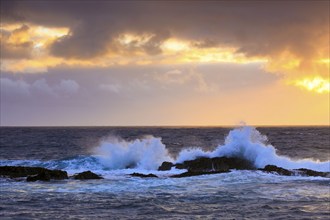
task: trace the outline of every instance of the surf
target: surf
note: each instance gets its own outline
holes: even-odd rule
[[[127,169],[133,169],[147,172],[151,171],[155,172],[164,161],[168,161],[174,163],[180,163],[202,157],[212,158],[216,157],[241,158],[249,161],[257,168],[263,168],[267,165],[273,165],[289,169],[295,169],[304,168],[324,172],[330,172],[330,160],[322,161],[305,158],[297,159],[282,155],[279,155],[275,147],[270,144],[267,137],[259,132],[256,128],[249,126],[243,126],[231,130],[226,137],[224,144],[219,145],[212,150],[206,151],[201,148],[192,147],[183,149],[176,155],[171,155],[160,137],[148,136],[129,141],[113,136],[102,139],[97,146],[93,148],[90,155],[78,155],[73,157],[47,161],[37,160],[0,160],[0,166],[39,166],[51,169],[63,169],[72,172],[77,172],[87,170],[97,171],[101,172],[115,170],[122,170],[125,174]]]

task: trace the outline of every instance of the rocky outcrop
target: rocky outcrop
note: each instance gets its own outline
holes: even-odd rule
[[[129,175],[134,177],[149,178],[157,178],[159,177],[155,175],[150,173],[151,174],[145,174],[137,173],[133,173]]]
[[[319,177],[317,176],[322,177],[326,177],[330,178],[330,172],[320,172],[308,169],[302,168],[294,170],[296,173],[297,174],[303,176],[310,176]]]
[[[82,172],[74,175],[73,178],[76,179],[81,180],[96,179],[102,179],[104,178],[90,171],[84,171],[86,172]]]
[[[229,170],[227,171],[200,171],[192,172],[190,171],[175,175],[170,176],[173,178],[178,178],[187,177],[196,176],[203,175],[216,174],[230,172]]]
[[[51,179],[51,177],[49,173],[44,171],[41,172],[37,174],[28,176],[26,179],[26,181],[30,182],[39,181],[50,181]]]
[[[26,177],[30,175],[35,175],[45,170],[44,168],[38,167],[32,167],[14,166],[1,166],[0,169],[0,175],[3,176],[11,178],[24,177]]]
[[[273,173],[286,176],[303,176],[322,177],[330,177],[330,173],[328,172],[321,172],[303,168],[298,169],[290,170],[275,166],[276,165],[268,165],[263,168],[264,169],[258,169],[264,172]]]
[[[178,169],[186,169],[191,172],[226,172],[230,169],[251,170],[255,169],[255,168],[252,164],[252,163],[246,160],[238,158],[219,157],[211,158],[201,157],[193,160],[185,161],[182,163],[173,164],[169,162],[163,162],[161,166],[157,169],[160,170],[169,170],[174,166]]]
[[[39,167],[34,167],[14,166],[0,166],[0,176],[8,177],[9,178],[28,177],[26,181],[35,181],[39,180],[44,181],[48,181],[52,179],[57,180],[61,180],[69,178],[66,171],[56,170],[50,170],[45,168]]]
[[[187,161],[180,163],[174,164],[170,162],[163,162],[161,166],[157,169],[161,171],[170,170],[173,166],[177,169],[185,169],[189,171],[181,174],[171,176],[176,178],[192,176],[208,174],[214,174],[219,173],[228,172],[232,169],[243,170],[257,170],[254,166],[250,161],[243,159],[239,158],[219,157],[211,158],[201,157],[196,159]],[[269,173],[275,173],[279,175],[288,176],[305,176],[326,177],[330,178],[330,172],[320,172],[304,168],[291,170],[280,167],[273,165],[267,165],[262,169],[258,169],[258,170]]]
[[[294,172],[280,167],[278,167],[274,165],[268,165],[263,168],[264,169],[258,169],[264,172],[271,173],[275,173],[281,175],[287,176],[291,176],[294,175]]]
[[[163,162],[161,166],[157,170],[170,170],[173,166],[178,169],[187,169],[187,172],[171,176],[171,177],[176,178],[186,177],[193,176],[209,174],[216,174],[221,173],[230,172],[230,169],[250,170],[254,170],[256,168],[248,161],[243,159],[237,158],[217,157],[213,158],[201,157],[193,160],[185,161],[182,163],[173,164],[169,162]]]
[[[175,165],[173,163],[165,161],[165,163],[164,161],[158,169],[160,171],[164,171],[171,170],[171,168]]]

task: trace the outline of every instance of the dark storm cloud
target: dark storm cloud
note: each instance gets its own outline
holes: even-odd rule
[[[171,36],[190,40],[201,41],[196,47],[209,47],[217,44],[238,47],[238,52],[242,52],[250,56],[270,56],[279,53],[284,50],[289,50],[297,56],[313,56],[317,51],[317,43],[324,40],[324,36],[329,36],[329,1],[204,1],[177,1],[152,2],[144,1],[32,1],[2,1],[1,14],[2,22],[28,22],[48,26],[70,26],[71,34],[54,43],[51,50],[54,55],[70,58],[89,58],[102,55],[108,51],[114,38],[123,32],[144,33],[152,33],[156,35],[141,48],[147,53],[153,55],[161,52],[160,44]]]

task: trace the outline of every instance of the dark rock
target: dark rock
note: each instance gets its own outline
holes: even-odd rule
[[[145,174],[137,173],[133,173],[129,175],[131,176],[145,178],[157,178],[159,177],[155,175],[150,173],[151,174]]]
[[[26,181],[30,182],[39,181],[50,181],[51,177],[49,173],[45,171],[42,171],[41,173],[33,175],[28,176],[26,180]]]
[[[90,171],[84,171],[86,172],[79,173],[74,175],[73,178],[76,179],[82,180],[91,179],[102,179],[104,178]]]
[[[243,169],[250,170],[255,169],[251,162],[248,161],[243,159],[237,158],[218,157],[212,158],[201,157],[194,160],[186,161],[185,161],[181,164],[175,164],[176,169],[186,169],[191,172],[206,172],[210,171],[222,172],[229,171],[229,169],[238,169],[242,170]]]
[[[214,161],[221,161],[229,166],[229,169],[246,170],[254,170],[257,168],[251,162],[245,159],[237,158],[219,157],[213,158]]]
[[[276,173],[280,175],[289,176],[295,175],[293,174],[295,173],[291,171],[280,167],[278,167],[274,165],[268,165],[263,168],[264,169],[259,169],[259,170],[270,173]]]
[[[289,176],[305,176],[322,177],[326,177],[330,178],[330,172],[321,172],[303,168],[291,170],[283,169],[285,168],[278,167],[274,165],[268,165],[264,168],[259,170],[266,172],[276,173],[280,175]]]
[[[68,179],[68,176],[66,171],[58,170],[48,170],[45,172],[49,173],[50,177],[50,179],[59,180]]]
[[[297,172],[295,173],[302,176],[308,176],[319,177],[317,176],[322,177],[330,177],[330,173],[328,172],[321,172],[308,169],[302,168],[299,169],[293,170]]]
[[[29,176],[30,175],[35,175],[42,172],[46,170],[45,168],[37,167],[32,167],[14,166],[1,166],[0,169],[0,174],[1,176],[5,176],[10,178],[25,177]]]
[[[56,170],[50,170],[45,168],[39,167],[34,167],[14,166],[0,166],[0,176],[3,176],[11,178],[25,177],[30,176],[30,178],[29,178],[31,181],[36,178],[41,178],[36,180],[51,179],[60,180],[69,178],[66,171]]]
[[[171,168],[175,165],[173,163],[165,161],[165,163],[164,161],[158,169],[160,171],[164,171],[171,170]]]
[[[213,174],[226,173],[231,171],[228,170],[226,171],[216,171],[202,172],[204,171],[196,172],[192,172],[190,171],[175,175],[171,176],[172,178],[176,178],[189,177],[193,176],[206,175]]]
[[[177,164],[174,165],[176,169],[186,169],[185,165],[183,164],[179,164],[181,163]]]

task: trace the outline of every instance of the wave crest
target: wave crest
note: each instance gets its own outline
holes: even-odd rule
[[[126,141],[113,138],[107,141],[104,141],[93,151],[98,155],[96,156],[104,166],[110,169],[115,169],[136,168],[150,170],[155,170],[160,166],[163,161],[174,161],[169,155],[168,151],[165,146],[161,141],[161,138],[157,138],[150,136],[141,139],[137,139],[133,141]]]
[[[248,160],[254,164],[256,168],[264,168],[265,166],[270,164],[289,169],[307,168],[318,171],[329,172],[330,170],[330,161],[323,162],[307,159],[295,160],[288,157],[277,155],[275,147],[267,143],[267,137],[263,135],[254,127],[245,126],[231,130],[226,138],[224,145],[220,145],[213,151],[204,151],[199,148],[184,149],[179,154],[177,160],[178,163],[182,163],[183,161],[195,159],[199,157],[224,157],[222,156],[231,157],[236,157]]]

